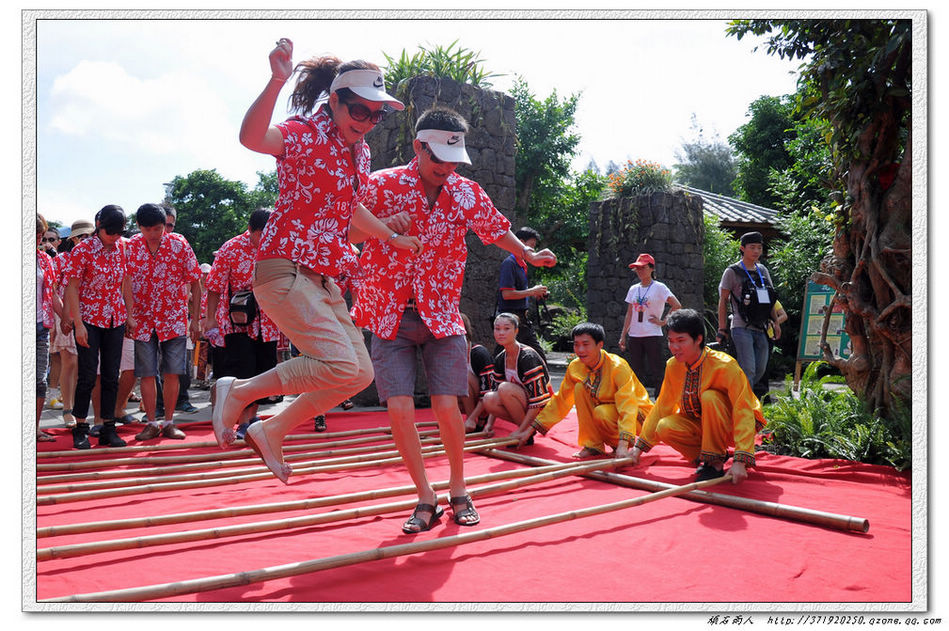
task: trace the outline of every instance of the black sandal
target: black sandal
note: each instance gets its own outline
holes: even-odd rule
[[[480,521],[480,517],[474,506],[470,494],[465,496],[451,497],[449,501],[452,508],[454,522],[459,525],[466,526],[472,526],[477,525]],[[464,505],[464,510],[459,510],[455,506]]]
[[[402,529],[405,534],[415,534],[427,531],[431,529],[435,523],[444,513],[443,509],[439,506],[423,503],[419,503],[415,508],[411,517],[403,524]],[[428,512],[432,515],[427,522],[417,515],[421,512]]]

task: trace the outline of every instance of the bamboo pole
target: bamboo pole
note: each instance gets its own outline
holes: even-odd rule
[[[127,488],[132,489],[153,483],[166,484],[176,482],[186,482],[227,478],[237,475],[269,471],[256,454],[249,458],[200,468],[201,472],[178,475],[163,475],[156,480],[156,476],[140,478],[131,478],[127,477],[117,480],[110,480],[89,483],[37,486],[37,494],[44,497],[58,493],[84,493],[98,490]],[[295,462],[295,471],[298,475],[309,472],[315,467],[331,467],[353,463],[371,463],[398,457],[398,450],[374,451],[364,449],[353,455],[328,458],[312,458],[310,454],[296,454],[285,456],[284,461]],[[436,438],[422,439],[422,454],[444,452],[443,448]],[[210,468],[217,468],[217,471],[206,471]]]
[[[207,540],[318,525],[383,514],[413,508],[418,500],[412,499],[385,504],[284,519],[154,535],[51,547],[38,549],[36,553],[36,561],[75,557],[98,553]],[[617,466],[620,462],[612,459],[570,465],[556,470],[468,491],[472,497],[482,497],[585,472],[600,468]],[[447,495],[439,499],[445,503],[449,499]]]
[[[53,464],[38,464],[36,468],[37,472],[64,471],[73,472],[106,467],[150,465],[174,465],[188,463],[198,463],[233,460],[245,458],[257,458],[255,453],[249,447],[240,449],[199,454],[171,456],[149,456],[105,459]],[[291,445],[283,445],[283,452],[306,452],[314,454],[322,453],[321,448],[351,445],[362,445],[382,442],[391,443],[391,436],[366,437],[330,442],[315,442]],[[420,437],[428,437],[438,434],[438,430],[427,430],[419,432]],[[41,476],[43,480],[51,476]]]
[[[171,443],[162,443],[151,445],[131,445],[124,447],[108,448],[108,453],[113,454],[134,453],[152,451],[181,450],[199,448],[219,448],[217,441],[185,442],[177,442]],[[373,428],[367,428],[320,433],[296,434],[287,435],[284,440],[286,441],[341,438],[351,436],[357,436],[380,433],[391,435],[391,426],[381,426]],[[36,459],[65,457],[74,458],[85,456],[99,457],[98,450],[84,451],[73,449],[69,450],[49,451],[36,452]],[[418,428],[437,426],[437,422],[433,421],[415,423]]]
[[[522,521],[496,527],[468,532],[451,536],[378,548],[347,554],[235,573],[147,586],[81,594],[38,600],[42,603],[55,602],[137,602],[250,584],[316,572],[370,561],[379,560],[467,544],[568,521],[603,514],[637,506],[668,497],[684,494],[728,480],[728,476],[689,484],[626,500]]]
[[[37,528],[35,535],[37,539],[49,537],[149,527],[236,517],[240,516],[309,509],[383,498],[415,492],[416,488],[413,484],[385,489],[356,492],[340,495],[273,503],[212,509],[182,513],[60,525]],[[511,469],[495,473],[478,475],[466,478],[466,485],[480,484],[508,478],[523,477],[570,467],[574,463],[562,463],[540,467]],[[432,483],[433,488],[437,491],[448,488],[450,482],[446,480]]]
[[[704,503],[728,507],[746,511],[848,531],[853,531],[865,533],[869,531],[869,520],[865,518],[855,517],[788,505],[724,494],[700,492],[683,495],[684,499]],[[611,472],[594,472],[585,475],[591,478],[641,490],[654,491],[672,487],[673,485]],[[555,461],[533,457],[504,450],[488,449],[478,453],[522,464],[539,465],[548,465]]]
[[[239,483],[273,478],[273,474],[264,465],[253,469],[262,469],[262,473],[253,473],[170,483],[155,483],[138,486],[51,495],[38,496],[36,500],[37,506],[50,505],[147,493],[198,488]],[[346,463],[326,465],[316,465],[294,469],[293,475],[337,472],[373,466],[402,463],[401,456],[376,460],[365,458]],[[514,439],[502,438],[488,440],[474,441],[464,447],[465,452],[513,443]],[[425,451],[433,448],[423,448],[422,457],[426,458],[443,455],[445,450]]]
[[[37,480],[37,494],[49,494],[67,492],[81,492],[89,490],[135,486],[148,483],[150,478],[161,477],[161,482],[184,481],[226,476],[233,472],[226,471],[208,472],[209,469],[231,469],[243,467],[259,468],[260,458],[248,449],[249,457],[238,460],[220,461],[143,469],[96,472],[92,482],[87,482],[89,473],[43,477]],[[369,453],[381,457],[397,454],[396,450],[379,452],[377,446],[370,446],[286,455],[284,459],[289,462],[304,460],[311,463],[328,462],[347,462],[346,456],[355,456]],[[437,438],[422,438],[421,443],[430,446],[439,444]],[[65,484],[49,484],[49,478],[64,479]],[[190,473],[198,470],[203,473]]]

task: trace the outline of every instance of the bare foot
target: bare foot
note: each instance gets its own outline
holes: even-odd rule
[[[584,448],[577,452],[572,455],[572,458],[577,459],[584,459],[601,457],[605,454],[597,450],[588,447],[584,447]]]

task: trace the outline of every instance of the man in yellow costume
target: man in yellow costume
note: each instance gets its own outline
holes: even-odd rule
[[[587,322],[578,325],[572,329],[576,359],[570,362],[559,390],[548,402],[536,418],[522,425],[510,436],[519,439],[518,446],[522,445],[537,431],[544,435],[554,425],[562,420],[575,405],[578,421],[578,443],[583,448],[572,456],[579,459],[604,456],[606,444],[614,449],[613,455],[618,458],[626,458],[645,417],[653,407],[647,392],[624,358],[603,351],[605,335],[603,326]]]
[[[735,359],[722,352],[705,348],[704,320],[699,313],[691,309],[680,309],[667,317],[668,343],[672,356],[667,363],[661,391],[655,405],[648,414],[630,455],[634,465],[639,464],[641,454],[661,442],[671,446],[690,462],[697,465],[696,480],[701,481],[725,475],[724,465],[728,458],[728,447],[734,447],[733,462],[729,472],[735,484],[747,478],[746,466],[755,466],[754,446],[756,433],[765,425],[760,403],[753,393],[747,378]]]

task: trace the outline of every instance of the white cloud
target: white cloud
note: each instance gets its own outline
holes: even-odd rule
[[[165,155],[177,152],[209,158],[217,153],[214,145],[226,136],[233,141],[233,127],[223,122],[219,113],[225,110],[225,104],[201,77],[186,70],[176,70],[149,80],[133,76],[118,63],[83,60],[67,73],[56,78],[52,84],[50,109],[54,113],[49,122],[51,130],[74,136],[93,136],[99,141],[116,143],[144,157],[151,155]]]

